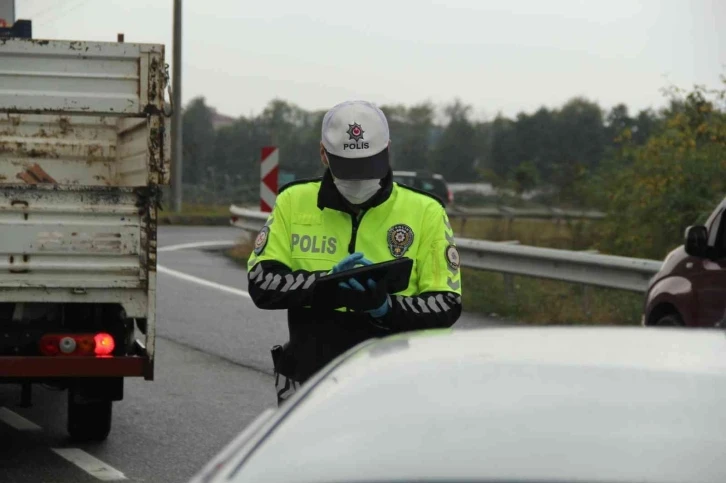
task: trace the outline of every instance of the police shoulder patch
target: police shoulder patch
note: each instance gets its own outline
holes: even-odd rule
[[[455,245],[449,245],[445,250],[445,256],[448,264],[452,269],[457,270],[460,268],[460,256],[458,250]]]
[[[402,224],[398,224],[393,226],[388,230],[387,239],[388,244],[391,255],[395,258],[400,258],[403,256],[413,243],[414,239],[414,232],[408,225]]]
[[[268,225],[265,225],[258,234],[255,240],[254,247],[254,252],[256,255],[260,255],[264,249],[268,241],[270,229]]]

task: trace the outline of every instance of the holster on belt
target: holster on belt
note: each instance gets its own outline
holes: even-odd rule
[[[279,345],[272,346],[271,355],[273,361],[273,365],[275,373],[278,373],[290,378],[294,378],[295,372],[295,366],[294,361],[289,352],[288,347],[289,343],[285,343],[283,346]]]

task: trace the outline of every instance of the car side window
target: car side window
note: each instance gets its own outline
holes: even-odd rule
[[[716,228],[716,237],[714,245],[717,251],[719,258],[726,258],[726,210],[723,210],[720,215],[716,217],[714,224],[714,228]]]
[[[708,239],[708,244],[716,248],[720,248],[723,237],[721,233],[724,226],[722,222],[725,213],[723,207],[713,219],[709,227],[707,227],[709,236]]]
[[[422,180],[420,184],[420,188],[426,191],[433,191],[434,189],[434,184],[430,182],[423,180]]]

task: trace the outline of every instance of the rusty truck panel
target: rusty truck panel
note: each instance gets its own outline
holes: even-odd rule
[[[136,116],[144,114],[162,113],[163,109],[164,86],[168,76],[163,62],[164,48],[160,45],[95,42],[76,42],[27,39],[0,39],[0,104],[5,111],[38,113],[51,112],[112,114]]]
[[[163,137],[168,137],[158,116],[136,118],[50,114],[24,114],[0,113],[0,184],[57,184],[61,185],[139,187],[149,184],[162,184],[166,182],[169,164],[167,142]]]
[[[132,190],[48,189],[44,190],[8,187],[0,192],[0,287],[89,288],[143,287],[146,279],[146,256],[141,247],[141,234],[146,217],[141,216],[137,207],[140,198]]]

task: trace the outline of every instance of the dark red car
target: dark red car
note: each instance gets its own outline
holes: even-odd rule
[[[643,324],[650,326],[678,326],[711,327],[720,325],[726,322],[726,200],[725,198],[709,217],[705,226],[691,226],[686,229],[685,244],[672,251],[666,258],[661,269],[651,281],[647,293]]]

